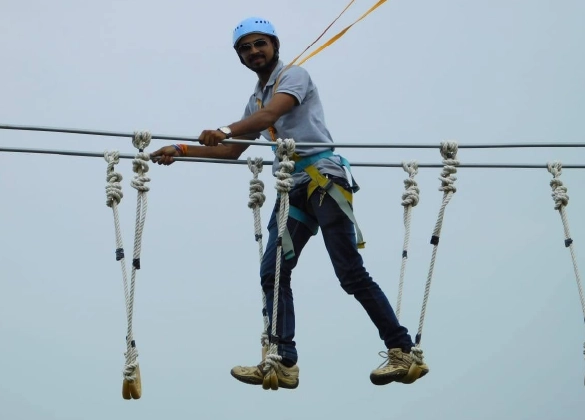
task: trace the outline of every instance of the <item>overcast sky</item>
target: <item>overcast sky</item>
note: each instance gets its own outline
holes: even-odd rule
[[[456,192],[446,211],[422,341],[430,375],[412,385],[372,386],[368,374],[383,361],[376,353],[385,348],[361,306],[339,287],[320,235],[310,241],[293,276],[301,384],[297,390],[270,392],[235,381],[229,373],[232,366],[260,362],[261,304],[258,254],[248,202],[250,172],[246,166],[180,162],[168,167],[150,166],[150,190],[136,294],[134,328],[142,374],[143,398],[135,402],[121,398],[126,322],[121,270],[114,257],[115,242],[112,212],[105,204],[106,162],[99,158],[2,153],[0,169],[1,212],[0,223],[0,420],[180,419],[357,419],[583,419],[585,412],[583,317],[569,251],[563,245],[563,226],[553,204],[547,169],[459,169]],[[432,143],[452,139],[462,143],[585,142],[585,70],[585,3],[578,0],[488,0],[394,1],[387,2],[332,46],[304,64],[319,88],[330,130],[338,143]],[[0,12],[0,123],[130,132],[145,129],[157,134],[192,136],[239,119],[256,82],[255,75],[240,64],[230,44],[233,27],[243,18],[257,14],[274,21],[281,39],[281,57],[287,62],[309,45],[345,6],[346,0],[247,1],[75,1],[3,0]],[[366,267],[395,304],[403,239],[401,195],[406,174],[400,169],[355,167],[353,173],[362,188],[355,198],[355,212],[368,245],[362,252]],[[415,335],[432,248],[429,242],[442,198],[438,169],[420,169],[421,200],[414,213],[401,320]],[[1,130],[0,146],[101,152],[108,150],[136,153],[129,139]],[[461,163],[585,163],[584,149],[539,149],[459,150]],[[567,212],[581,269],[585,266],[585,170],[566,169],[562,176],[570,197]],[[337,149],[351,161],[441,163],[437,150]],[[136,199],[130,160],[119,163],[125,195],[119,207],[126,254],[132,253]],[[331,31],[331,36],[360,16],[374,1],[358,0]],[[275,196],[274,179],[267,168],[261,175],[266,184],[267,202],[262,210],[264,232]],[[244,156],[272,158],[269,147],[249,147]],[[147,152],[170,142],[154,140]]]

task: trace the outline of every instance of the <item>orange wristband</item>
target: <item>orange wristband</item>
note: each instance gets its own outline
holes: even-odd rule
[[[186,144],[178,144],[178,146],[180,149],[183,156],[185,156],[187,155],[188,147]]]

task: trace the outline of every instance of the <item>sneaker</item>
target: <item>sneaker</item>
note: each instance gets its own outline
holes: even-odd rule
[[[389,349],[387,352],[380,352],[381,356],[387,359],[381,366],[371,372],[370,377],[371,382],[376,385],[385,385],[394,382],[409,384],[426,375],[429,371],[428,367],[425,363],[419,364],[415,362],[411,354],[403,352],[400,348]]]
[[[298,387],[299,381],[299,369],[296,364],[289,368],[277,361],[273,374],[265,378],[265,374],[263,369],[264,365],[262,363],[257,366],[250,367],[238,366],[234,367],[231,371],[231,375],[238,380],[245,383],[253,385],[262,385],[266,389],[278,389],[278,387],[288,389],[294,389]]]

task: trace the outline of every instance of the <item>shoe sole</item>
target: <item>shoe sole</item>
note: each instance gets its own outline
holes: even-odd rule
[[[236,375],[232,370],[230,374],[236,379],[241,382],[251,385],[261,385],[263,381],[263,379],[259,378],[251,378],[249,377]]]
[[[373,384],[378,386],[382,385],[386,385],[393,382],[397,382],[401,379],[408,375],[408,372],[400,374],[377,375],[370,375],[370,379]]]
[[[429,368],[422,369],[415,363],[413,363],[410,368],[408,372],[404,374],[396,374],[380,375],[376,376],[374,375],[370,375],[371,382],[375,385],[386,385],[390,383],[395,382],[406,384],[411,384],[417,380],[425,376],[429,372]]]
[[[234,372],[230,372],[231,376],[235,378],[237,380],[244,383],[251,385],[263,385],[263,379],[246,377],[247,376],[242,376],[236,375]],[[278,386],[279,388],[290,389],[295,389],[297,388],[299,384],[298,378],[294,384],[281,383],[280,380]]]

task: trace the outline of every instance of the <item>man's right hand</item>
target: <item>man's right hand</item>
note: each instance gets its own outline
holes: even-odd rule
[[[166,146],[161,148],[150,154],[151,159],[154,163],[158,163],[160,165],[171,165],[174,161],[173,157],[177,157],[181,155],[175,147],[171,145],[172,146]]]

